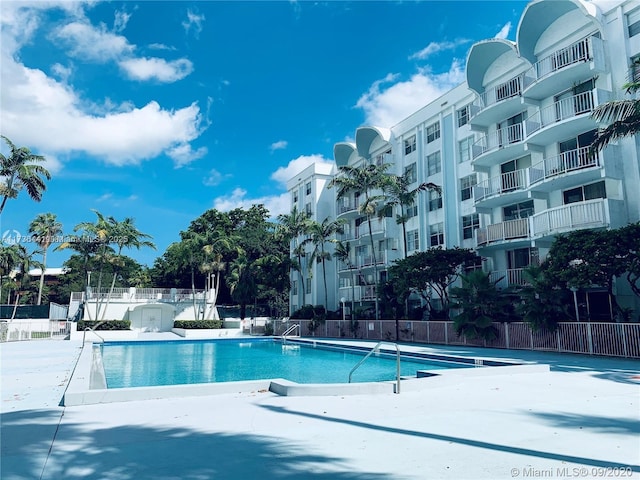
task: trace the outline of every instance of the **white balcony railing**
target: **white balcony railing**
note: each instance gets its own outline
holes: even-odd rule
[[[508,145],[520,142],[524,140],[524,123],[516,123],[505,128],[499,129],[484,136],[477,140],[472,146],[472,155],[474,159],[487,152],[501,148]]]
[[[605,203],[606,199],[597,199],[582,202],[578,202],[549,209],[540,213],[531,216],[532,232],[534,236],[543,236],[581,228],[606,226],[607,222],[607,217]]]
[[[522,238],[528,238],[530,233],[528,217],[523,219],[516,219],[490,225],[476,230],[476,242],[478,246],[487,245],[493,243]]]
[[[523,76],[519,75],[506,82],[485,91],[476,98],[472,105],[472,117],[478,114],[483,110],[504,100],[518,96],[522,94]]]
[[[473,187],[474,195],[474,201],[477,202],[490,197],[518,190],[526,189],[528,185],[526,170],[517,170],[510,172],[504,173],[498,176],[482,181]]]
[[[560,153],[559,155],[548,158],[541,162],[529,168],[529,181],[533,184],[546,179],[577,170],[593,167],[598,167],[600,164],[599,155],[590,155],[590,147],[583,147],[576,149]]]
[[[541,108],[525,120],[526,132],[530,135],[548,126],[558,122],[584,114],[589,113],[594,109],[594,95],[593,91],[588,91],[569,97],[560,100],[546,107]]]
[[[576,63],[581,62],[585,62],[593,59],[593,53],[592,42],[601,40],[590,37],[579,41],[569,46],[556,51],[534,64],[531,69],[526,72],[524,76],[524,84],[525,88],[537,81],[559,70]]]
[[[522,268],[517,268],[515,269],[509,269],[501,271],[492,271],[490,274],[490,280],[496,283],[497,288],[506,288],[510,286],[521,286],[526,284],[523,273],[524,269]]]

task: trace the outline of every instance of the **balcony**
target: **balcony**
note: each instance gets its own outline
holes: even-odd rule
[[[337,210],[337,216],[344,215],[349,213],[358,214],[359,212],[359,201],[350,199],[347,201],[338,203]]]
[[[497,130],[486,135],[477,140],[472,146],[473,165],[477,166],[488,166],[508,160],[524,154],[525,124],[522,122]]]
[[[345,298],[345,304],[353,301],[357,302],[369,300],[375,300],[375,285],[359,285],[354,287],[348,286],[339,288],[339,292],[340,298]]]
[[[603,72],[605,67],[605,57],[603,41],[596,37],[588,37],[562,49],[556,51],[536,63],[524,75],[523,82],[524,90],[523,95],[528,98],[539,100],[546,98],[566,88],[591,76],[596,72]]]
[[[575,185],[579,185],[598,180],[602,177],[600,169],[604,155],[600,154],[591,156],[589,147],[581,147],[546,159],[528,169],[528,177],[533,190],[548,192],[554,190],[564,189]]]
[[[508,172],[481,182],[473,187],[474,200],[477,207],[491,208],[506,202],[513,203],[528,198],[527,190],[529,183],[528,174],[528,170],[521,169],[516,171]],[[504,197],[508,194],[508,200]]]
[[[507,241],[511,242],[515,240],[529,240],[530,236],[529,222],[528,218],[510,220],[480,228],[476,230],[476,243],[477,247],[485,247],[494,244],[502,243]]]
[[[384,219],[381,220],[376,218],[371,220],[371,235],[375,236],[383,234],[386,232],[386,223]],[[359,239],[368,237],[370,235],[368,222],[366,220],[356,228],[355,231],[355,238]]]
[[[608,207],[605,199],[595,199],[561,206],[546,210],[531,217],[532,233],[532,237],[537,238],[542,238],[579,229],[594,228],[599,228],[609,226]]]
[[[491,281],[496,283],[496,287],[499,289],[504,289],[513,286],[522,286],[527,284],[523,274],[524,268],[517,268],[515,269],[509,269],[501,271],[491,271],[489,277]]]
[[[570,138],[596,127],[596,123],[590,116],[595,106],[608,100],[609,96],[607,92],[595,89],[596,90],[581,93],[559,100],[550,105],[539,109],[525,120],[525,125],[527,137],[527,142],[540,145],[546,145],[562,139]]]
[[[473,103],[471,107],[471,124],[474,126],[486,127],[518,113],[522,108],[522,101],[521,97],[523,81],[523,75],[518,75],[510,80],[497,86],[484,91]]]

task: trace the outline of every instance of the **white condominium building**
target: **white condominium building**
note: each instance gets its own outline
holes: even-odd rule
[[[371,126],[357,128],[354,143],[339,143],[334,146],[335,166],[390,163],[390,173],[401,175],[408,171],[416,186],[423,181],[442,186],[442,195],[424,191],[408,212],[406,250],[401,226],[392,217],[372,220],[373,250],[367,219],[358,210],[363,194],[337,199],[335,189],[325,188],[338,169],[320,165],[310,167],[289,182],[292,204],[309,211],[318,222],[327,217],[345,219],[345,232],[339,239],[349,244],[349,258],[327,263],[329,310],[339,309],[342,298],[350,306],[372,306],[376,281],[384,281],[393,260],[433,246],[474,248],[485,260],[481,266],[505,287],[523,282],[522,269],[545,258],[555,235],[585,228],[617,228],[640,220],[640,139],[636,136],[613,143],[597,156],[588,155],[597,126],[590,114],[597,105],[626,96],[622,86],[631,79],[640,79],[640,67],[632,65],[640,56],[640,3],[636,0],[589,1],[571,0],[538,0],[526,5],[517,29],[516,42],[494,38],[476,43],[468,51],[465,82],[389,129]],[[292,273],[291,308],[324,302],[322,275],[317,271],[305,277],[303,288],[297,273]],[[623,305],[635,301],[630,293],[619,285],[618,300]],[[598,292],[590,292],[591,303],[598,303]],[[302,287],[307,295],[303,302]]]

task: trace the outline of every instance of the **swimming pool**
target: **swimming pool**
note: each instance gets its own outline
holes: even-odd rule
[[[100,346],[107,388],[119,388],[228,382],[280,378],[303,384],[330,383],[347,383],[351,369],[363,358],[366,351],[339,349],[291,342],[284,344],[277,340],[269,338],[265,339],[172,341],[144,342],[108,342]],[[392,354],[371,355],[353,375],[352,382],[376,382],[396,379],[396,361]],[[470,367],[474,365],[433,360],[410,359],[403,357],[401,361],[401,375],[415,377],[418,370],[433,370]]]

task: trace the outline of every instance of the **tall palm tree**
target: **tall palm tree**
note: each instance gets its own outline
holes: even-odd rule
[[[326,261],[331,259],[331,253],[325,250],[325,245],[329,242],[335,241],[335,234],[344,232],[343,226],[344,220],[332,220],[328,217],[321,222],[312,221],[309,225],[308,230],[309,237],[308,241],[314,246],[309,263],[309,268],[311,268],[314,262],[320,262],[322,265],[324,292],[325,302],[324,301],[325,311],[328,311],[328,295],[326,273]]]
[[[51,176],[47,169],[38,163],[46,161],[43,156],[32,154],[28,148],[24,147],[16,147],[6,136],[1,136],[10,148],[10,154],[8,157],[0,153],[0,178],[2,178],[2,184],[0,184],[0,196],[2,196],[2,201],[0,204],[0,212],[1,214],[8,199],[17,197],[21,189],[24,188],[32,199],[39,202],[46,187],[44,179],[50,180]]]
[[[625,137],[634,135],[640,133],[640,98],[635,98],[608,102],[598,106],[593,111],[591,115],[593,119],[600,123],[609,124],[605,127],[599,129],[596,137],[591,146],[591,152],[594,154],[602,150],[612,141]],[[640,91],[640,77],[637,73],[621,88],[625,89],[627,94],[632,95]],[[634,72],[640,71],[640,60],[636,60],[636,62],[632,68]]]
[[[302,304],[305,305],[304,270],[302,264],[302,260],[305,255],[304,242],[301,242],[299,237],[307,233],[310,221],[309,216],[306,211],[298,210],[297,205],[294,206],[289,214],[282,214],[277,217],[279,224],[275,233],[292,243],[292,253],[295,255],[297,262],[293,262],[292,268],[298,271],[302,295]]]
[[[334,257],[345,264],[349,270],[353,271],[356,267],[350,259],[351,247],[349,242],[337,241],[335,246]],[[353,276],[350,280],[352,293],[351,296],[351,317],[355,309],[355,279]]]
[[[411,172],[406,172],[402,175],[389,175],[383,187],[386,197],[384,205],[378,212],[378,218],[382,219],[386,216],[390,216],[395,208],[399,208],[400,212],[396,216],[396,223],[402,226],[404,254],[404,258],[406,258],[408,249],[407,244],[406,223],[409,218],[406,209],[415,205],[419,193],[425,191],[435,191],[441,194],[441,187],[431,182],[425,183],[421,183],[416,187],[412,189],[410,187],[413,182]]]
[[[205,238],[205,245],[202,247],[205,254],[205,261],[200,267],[204,274],[206,272],[207,281],[205,285],[205,297],[207,297],[207,291],[210,287],[214,289],[214,295],[210,309],[205,314],[205,319],[209,318],[209,313],[213,313],[216,303],[220,288],[220,274],[225,269],[226,265],[223,259],[225,253],[232,250],[239,243],[239,237],[236,235],[228,235],[223,229],[218,229],[208,233]],[[215,273],[215,280],[211,278]],[[235,250],[240,250],[238,246]]]
[[[108,242],[116,244],[116,253],[112,263],[114,264],[112,280],[105,307],[100,321],[104,320],[110,301],[114,289],[119,267],[123,265],[122,252],[123,248],[134,248],[139,249],[143,247],[148,247],[156,250],[155,244],[148,239],[152,238],[150,235],[140,232],[135,225],[135,220],[129,216],[122,221],[118,221],[111,216],[107,219],[109,234]]]
[[[255,282],[254,267],[244,252],[243,252],[231,263],[229,281],[230,292],[233,298],[240,306],[240,317],[242,321],[246,316],[246,308],[250,301],[255,299],[257,291],[257,286]]]
[[[42,256],[42,268],[38,292],[37,305],[41,305],[42,293],[44,285],[45,270],[47,263],[47,253],[50,246],[62,232],[62,224],[58,222],[55,214],[51,213],[44,213],[36,216],[29,226],[29,233],[35,237],[37,245],[40,247]]]
[[[352,193],[364,195],[364,200],[358,207],[360,213],[366,216],[369,232],[370,243],[372,254],[375,284],[376,288],[379,280],[378,276],[377,261],[371,219],[376,214],[378,207],[384,200],[384,196],[381,192],[382,187],[388,182],[388,176],[387,171],[391,166],[391,164],[384,163],[380,165],[372,164],[364,164],[360,166],[352,166],[348,165],[339,167],[337,176],[328,184],[328,188],[337,187],[337,199],[344,198]],[[375,297],[375,312],[376,319],[379,319],[379,300],[376,290]]]
[[[0,245],[0,305],[2,302],[2,288],[4,277],[10,274],[16,267],[20,259],[18,247],[15,243],[11,245]]]
[[[24,245],[17,245],[16,251],[18,256],[16,265],[17,271],[15,278],[16,282],[16,297],[13,312],[11,317],[12,321],[14,319],[21,296],[24,298],[30,296],[31,294],[29,286],[29,272],[31,268],[42,268],[42,264],[33,259],[36,252],[29,252]]]

